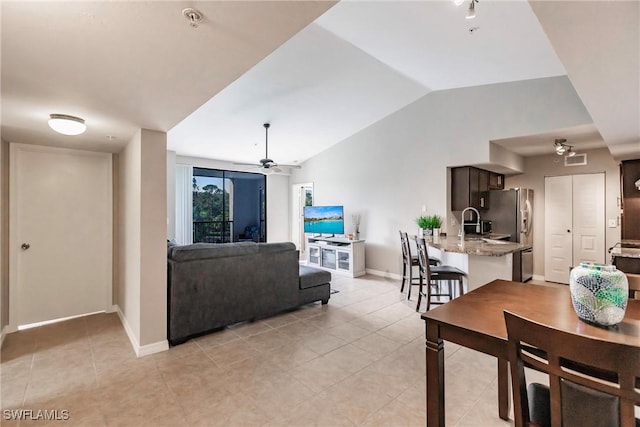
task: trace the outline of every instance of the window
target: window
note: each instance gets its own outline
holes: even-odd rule
[[[193,242],[222,243],[240,241],[249,241],[262,242],[266,241],[266,177],[261,174],[198,168],[194,168],[192,184],[193,190]]]

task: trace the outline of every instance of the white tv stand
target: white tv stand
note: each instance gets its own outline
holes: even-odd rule
[[[314,237],[311,235],[306,235],[307,241],[307,264],[312,267],[323,269],[338,274],[353,277],[357,277],[365,274],[365,240],[349,240],[345,238],[333,237]]]

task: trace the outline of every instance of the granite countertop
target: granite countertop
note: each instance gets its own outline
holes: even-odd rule
[[[640,258],[640,240],[623,240],[612,248],[610,252],[613,257],[639,258]]]
[[[502,256],[531,248],[531,245],[505,241],[500,241],[500,243],[495,243],[487,242],[476,236],[472,237],[468,240],[461,242],[460,238],[456,236],[449,236],[445,237],[430,237],[425,239],[429,245],[442,251],[483,256]]]

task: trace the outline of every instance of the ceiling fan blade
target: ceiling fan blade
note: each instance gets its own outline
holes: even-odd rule
[[[232,162],[232,164],[242,166],[251,166],[260,167],[260,168],[264,165],[260,164],[252,163],[248,163]]]
[[[277,166],[286,167],[288,168],[301,169],[301,165],[293,164],[284,164],[278,163]]]

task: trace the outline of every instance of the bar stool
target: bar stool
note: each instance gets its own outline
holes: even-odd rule
[[[419,311],[422,297],[424,296],[427,301],[427,312],[432,304],[443,304],[447,301],[432,301],[432,297],[448,297],[448,301],[453,299],[453,293],[451,281],[457,281],[459,286],[459,295],[464,295],[463,279],[467,276],[465,272],[453,266],[440,265],[432,267],[429,262],[427,246],[424,238],[416,237],[416,241],[420,273],[419,293],[416,311]],[[441,281],[447,281],[448,289],[448,293],[443,293],[440,286]],[[426,281],[426,294],[423,288],[423,280]],[[432,287],[437,287],[437,293],[432,293]]]
[[[407,299],[410,299],[411,287],[414,283],[414,280],[419,285],[421,280],[418,256],[411,255],[411,251],[409,238],[406,232],[399,231],[403,257],[403,275],[401,287],[401,294],[404,290],[405,282],[409,283]],[[436,266],[440,264],[440,259],[433,257],[429,257],[429,264]],[[418,267],[419,276],[414,278],[413,275],[413,267]]]

